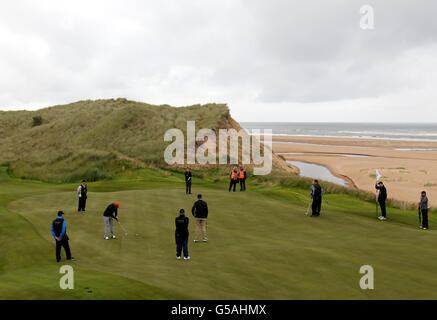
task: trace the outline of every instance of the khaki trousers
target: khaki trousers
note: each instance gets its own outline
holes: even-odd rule
[[[199,240],[199,236],[202,231],[203,236],[203,240],[207,240],[206,225],[207,227],[207,218],[196,218],[196,233],[195,240]]]

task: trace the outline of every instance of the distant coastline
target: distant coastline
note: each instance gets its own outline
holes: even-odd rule
[[[419,124],[409,124],[401,123],[397,124],[371,123],[310,123],[276,122],[241,122],[240,125],[250,133],[254,129],[260,129],[262,134],[265,129],[272,129],[272,136],[295,137],[315,137],[338,138],[365,139],[390,140],[421,141],[428,141],[433,142],[437,141],[437,123]]]

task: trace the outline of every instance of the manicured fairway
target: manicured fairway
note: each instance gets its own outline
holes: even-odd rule
[[[15,299],[103,299],[310,299],[372,299],[437,298],[437,276],[436,231],[423,232],[417,229],[417,216],[392,209],[391,221],[383,222],[375,220],[374,205],[343,195],[327,195],[328,204],[321,218],[305,217],[307,190],[257,187],[245,193],[228,193],[221,184],[203,181],[194,188],[194,193],[201,192],[210,207],[210,218],[208,223],[209,243],[194,244],[194,219],[190,221],[190,248],[191,261],[176,261],[175,256],[174,233],[174,219],[180,207],[185,209],[191,219],[191,207],[196,195],[185,196],[182,180],[176,176],[164,177],[154,176],[150,180],[112,181],[90,184],[88,211],[84,214],[76,213],[75,185],[57,185],[8,179],[4,174],[0,186],[0,298]],[[60,209],[65,211],[72,251],[77,261],[70,263],[75,269],[76,290],[59,290],[59,265],[54,260],[54,242],[50,233],[50,223]],[[129,233],[125,237],[119,226],[115,226],[118,239],[104,241],[103,209],[112,201],[119,201],[121,206],[119,213],[120,221]],[[362,291],[359,286],[359,270],[362,265],[372,265],[375,270],[375,291]]]

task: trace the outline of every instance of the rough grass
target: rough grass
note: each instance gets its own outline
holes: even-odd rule
[[[176,108],[165,105],[157,106],[121,99],[82,101],[66,105],[47,108],[36,111],[16,111],[0,112],[0,135],[2,139],[0,146],[0,163],[9,165],[10,173],[16,177],[58,182],[70,182],[84,178],[92,181],[111,178],[125,170],[142,168],[146,166],[163,164],[163,154],[167,143],[163,141],[165,130],[172,128],[179,128],[185,132],[187,120],[196,121],[196,128],[218,128],[230,113],[226,105],[212,104]],[[35,118],[39,118],[38,125],[35,125]]]

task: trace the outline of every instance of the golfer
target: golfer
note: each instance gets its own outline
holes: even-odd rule
[[[192,178],[192,174],[190,170],[190,168],[186,168],[185,174],[186,190],[186,194],[191,194],[191,186]]]
[[[188,243],[189,233],[188,228],[189,222],[189,218],[185,216],[185,210],[180,208],[179,215],[175,220],[176,230],[175,229],[176,251],[176,258],[180,261],[182,251],[183,249],[184,256],[184,260],[189,260],[190,258],[188,251]]]
[[[69,244],[69,239],[66,233],[66,223],[63,217],[65,212],[59,211],[56,219],[52,222],[51,231],[54,238],[56,242],[56,258],[57,262],[61,262],[61,247],[63,247],[65,251],[66,255],[66,259],[70,261],[76,260],[71,255]]]
[[[379,203],[381,210],[381,216],[377,219],[384,221],[382,220],[386,220],[386,208],[387,192],[386,188],[383,183],[382,180],[375,185],[376,190],[378,190],[378,195],[377,202]]]
[[[233,192],[237,191],[236,190],[236,186],[238,182],[238,174],[236,166],[231,172],[230,175],[230,182],[229,191],[230,193],[232,186],[233,188]]]
[[[207,234],[206,230],[208,214],[208,207],[206,202],[202,200],[202,195],[198,193],[197,199],[198,197],[198,201],[195,202],[192,208],[192,213],[196,220],[196,233],[194,241],[195,243],[199,242],[199,236],[202,231],[203,238],[203,242],[206,243],[207,241]]]
[[[322,202],[323,190],[318,181],[319,180],[314,180],[312,184],[312,186],[310,194],[312,201],[312,217],[316,217],[320,216]]]
[[[117,211],[120,207],[118,202],[114,202],[109,205],[108,206],[104,212],[105,232],[105,237],[104,235],[105,240],[109,240],[109,230],[110,228],[111,238],[116,240],[116,236],[114,234],[113,219],[116,219],[118,222],[118,218],[117,216],[118,212]]]
[[[426,191],[422,191],[421,194],[419,205],[419,214],[421,214],[422,226],[420,226],[421,229],[426,230],[428,229],[428,208],[429,210],[428,204],[428,200],[427,196]]]
[[[77,188],[78,197],[79,199],[78,212],[85,212],[86,210],[85,211],[87,196],[87,185],[85,180],[83,180],[81,185]]]

